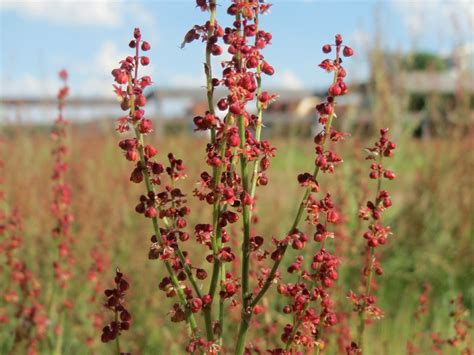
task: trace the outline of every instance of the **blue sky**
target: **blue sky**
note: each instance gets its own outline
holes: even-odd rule
[[[72,94],[79,96],[112,96],[110,71],[121,58],[128,53],[128,44],[133,27],[140,26],[144,37],[152,44],[150,72],[156,85],[163,87],[176,86],[200,87],[203,81],[202,65],[204,49],[202,43],[193,43],[182,50],[179,46],[183,36],[192,25],[203,23],[208,16],[194,6],[194,0],[169,1],[131,1],[103,0],[91,1],[55,0],[51,1],[33,0],[1,0],[0,8],[1,51],[0,55],[1,77],[0,96],[31,96],[54,95],[58,84],[55,72],[64,67],[70,71]],[[333,1],[303,0],[287,1],[275,0],[271,12],[261,19],[261,27],[273,34],[273,44],[263,53],[276,70],[274,77],[265,80],[268,87],[315,88],[324,87],[330,79],[316,66],[323,57],[320,49],[322,44],[332,40],[335,33],[341,33],[347,43],[353,47],[358,55],[347,64],[352,79],[361,80],[367,75],[367,51],[374,39],[375,28],[379,29],[383,44],[387,49],[407,51],[414,46],[419,49],[445,53],[460,45],[473,42],[472,34],[474,14],[472,0],[439,0]],[[225,25],[230,18],[225,12],[227,1],[220,0],[221,5],[218,9],[218,18]],[[374,18],[374,13],[378,14],[378,26]]]

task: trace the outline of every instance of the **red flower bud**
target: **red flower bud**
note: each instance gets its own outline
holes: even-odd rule
[[[153,218],[157,216],[157,212],[155,208],[153,207],[148,207],[145,211],[145,213],[144,213],[147,218]]]
[[[343,55],[347,57],[349,57],[353,55],[354,54],[353,49],[347,46],[345,46],[343,50]]]
[[[150,59],[148,57],[144,56],[143,55],[140,59],[140,61],[141,65],[146,66],[150,63]]]
[[[392,180],[396,178],[396,176],[394,172],[389,170],[385,170],[383,176],[384,174],[384,177],[390,180]]]
[[[145,41],[143,41],[141,47],[141,48],[143,51],[147,51],[151,49],[151,47],[149,43]]]
[[[127,151],[125,155],[127,160],[132,161],[136,161],[138,159],[138,155],[137,151],[133,149],[134,150],[127,150]]]
[[[217,56],[221,55],[223,51],[221,47],[219,45],[215,44],[213,46],[212,44],[211,51],[212,55]]]
[[[219,109],[219,110],[223,111],[227,109],[228,107],[228,105],[226,99],[223,98],[218,101],[217,105]]]
[[[148,119],[143,119],[140,123],[138,127],[139,132],[143,134],[146,134],[152,132],[152,121]]]
[[[136,98],[135,103],[137,106],[142,107],[146,105],[146,101],[147,101],[145,96],[143,95],[138,95]]]
[[[149,158],[153,157],[154,156],[157,154],[157,149],[151,145],[146,145],[144,151],[145,149],[145,155]]]

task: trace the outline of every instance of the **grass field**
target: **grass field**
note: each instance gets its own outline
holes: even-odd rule
[[[392,135],[399,148],[388,166],[396,172],[397,180],[387,183],[387,187],[393,194],[394,207],[387,213],[386,222],[393,227],[394,236],[382,251],[383,276],[380,280],[378,298],[386,317],[368,328],[367,354],[405,354],[408,340],[414,339],[417,332],[424,332],[415,342],[424,354],[432,354],[430,334],[439,331],[445,339],[454,333],[450,301],[462,293],[465,308],[472,312],[474,300],[472,173],[474,169],[473,132],[452,132],[446,137],[424,140],[413,139],[409,131],[400,130]],[[107,254],[109,260],[99,282],[102,290],[110,286],[115,269],[118,265],[128,277],[132,286],[129,297],[130,310],[133,315],[132,329],[124,334],[121,341],[133,354],[182,354],[186,329],[183,323],[170,323],[166,316],[171,306],[157,286],[164,270],[160,262],[147,260],[151,231],[146,220],[136,217],[134,206],[141,191],[140,186],[133,186],[128,182],[129,164],[119,157],[118,136],[72,126],[69,180],[73,190],[73,227],[75,268],[67,295],[73,302],[73,309],[65,315],[63,354],[106,354],[110,345],[100,344],[100,329],[94,329],[91,314],[101,310],[102,294],[92,304],[87,299],[96,293],[86,275],[93,262],[89,252],[96,249]],[[51,235],[53,223],[49,208],[51,198],[50,177],[52,169],[51,154],[52,145],[47,129],[12,126],[6,129],[1,150],[5,165],[4,186],[7,209],[18,208],[24,221],[23,246],[19,252],[39,280],[45,301],[51,294],[54,286],[51,263],[57,253]],[[372,142],[372,138],[357,134],[342,144],[343,168],[321,180],[322,192],[329,186],[336,201],[342,206],[346,223],[340,227],[340,237],[333,243],[343,257],[337,293],[340,310],[350,311],[350,304],[345,300],[348,290],[357,290],[362,257],[361,253],[363,242],[356,211],[371,189],[367,184],[368,165],[364,160],[364,148]],[[296,182],[296,174],[311,170],[314,155],[312,139],[294,137],[290,139],[273,139],[278,151],[269,173],[270,184],[258,191],[259,206],[257,212],[260,219],[255,232],[267,236],[280,236],[287,230],[303,191]],[[159,138],[155,136],[153,140],[163,158],[170,149],[183,159],[188,168],[188,178],[182,183],[193,211],[187,223],[191,226],[210,216],[210,209],[203,210],[191,193],[199,175],[206,141],[201,137],[179,136]],[[263,327],[249,335],[257,345],[278,345],[281,328],[289,321],[281,311],[282,305],[271,289],[263,304],[276,311],[258,316]],[[413,316],[424,282],[431,284],[429,313],[417,322]],[[0,334],[0,353],[8,353],[13,340],[9,331],[16,327],[14,320],[3,325]],[[231,328],[227,334],[236,334],[239,314],[231,311],[227,325]],[[340,331],[337,326],[331,337],[327,353],[339,353],[335,339]],[[188,244],[193,261],[198,261],[203,249],[196,247],[196,251]],[[1,285],[9,285],[7,269],[2,267],[0,277]],[[106,131],[112,132],[112,122],[101,122]],[[240,230],[237,226],[231,233],[238,243]],[[0,306],[1,313],[10,312],[3,300]],[[41,353],[50,353],[46,342]],[[450,348],[445,348],[444,353],[457,353]],[[49,332],[49,340],[52,344],[54,336]],[[94,339],[85,346],[88,337]]]

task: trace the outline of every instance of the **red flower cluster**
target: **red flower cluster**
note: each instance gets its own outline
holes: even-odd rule
[[[112,341],[119,337],[122,331],[129,330],[131,319],[132,318],[129,312],[124,305],[125,299],[125,293],[130,287],[128,282],[124,279],[123,275],[117,267],[115,279],[114,280],[115,284],[115,288],[105,290],[104,293],[107,298],[107,302],[103,305],[114,313],[114,320],[112,321],[103,328],[101,338],[102,342],[107,342]]]
[[[39,281],[18,254],[22,245],[23,223],[19,212],[16,208],[9,215],[1,213],[0,218],[0,254],[6,255],[5,268],[10,274],[10,284],[2,291],[2,299],[8,304],[14,305],[14,312],[8,313],[7,310],[2,308],[0,312],[0,324],[8,324],[12,319],[16,319],[14,331],[13,345],[22,342],[26,342],[29,355],[34,355],[38,354],[38,345],[45,336],[49,321],[48,317],[41,301],[41,289]]]
[[[53,200],[51,204],[51,210],[56,221],[56,225],[52,231],[52,237],[58,239],[58,247],[59,257],[53,264],[55,277],[60,287],[64,289],[67,285],[67,281],[71,278],[72,272],[71,267],[74,262],[71,247],[73,243],[73,239],[70,233],[71,223],[73,220],[73,216],[70,210],[71,202],[71,187],[65,180],[65,175],[68,170],[69,166],[66,160],[69,150],[67,144],[66,145],[68,121],[64,119],[64,112],[65,100],[69,93],[67,83],[68,73],[64,69],[58,74],[64,85],[58,92],[58,116],[54,123],[51,135],[55,145],[52,151],[55,163],[52,176],[53,192]]]
[[[474,329],[474,325],[469,318],[469,311],[464,307],[462,295],[459,295],[454,299],[450,301],[454,308],[450,313],[450,317],[453,325],[454,335],[443,339],[440,333],[435,333],[431,334],[432,348],[433,353],[439,354],[443,354],[446,346],[456,349],[455,351],[463,355],[472,355],[473,351],[472,350],[473,341],[472,336],[472,329]]]
[[[149,65],[149,58],[140,54],[140,49],[147,52],[151,47],[147,42],[142,40],[140,29],[136,28],[134,32],[134,38],[128,45],[135,50],[135,55],[126,58],[120,62],[120,67],[113,70],[112,74],[116,82],[115,91],[121,100],[122,109],[129,112],[126,116],[119,118],[117,130],[122,133],[132,130],[135,136],[120,141],[119,146],[124,152],[126,159],[136,163],[129,179],[135,183],[145,183],[146,194],[140,196],[139,201],[135,208],[136,212],[143,215],[151,220],[154,232],[151,238],[151,246],[148,255],[149,259],[161,259],[164,263],[169,275],[161,281],[160,288],[169,297],[177,296],[180,304],[175,304],[175,312],[171,316],[173,321],[189,320],[194,335],[198,333],[197,326],[192,313],[199,311],[202,305],[206,303],[194,278],[186,252],[179,249],[178,240],[183,242],[189,239],[189,234],[183,230],[187,224],[185,218],[190,212],[186,204],[186,197],[176,185],[177,181],[186,177],[184,162],[172,154],[168,154],[169,163],[166,167],[156,160],[158,151],[154,146],[145,143],[145,136],[153,131],[152,121],[146,118],[144,107],[146,103],[144,89],[152,84],[150,76],[138,77],[139,67]],[[190,278],[195,294],[192,289],[182,283]],[[165,182],[163,176],[167,176],[169,183]]]
[[[326,70],[334,73],[333,84],[324,103],[319,104],[316,108],[323,130],[315,136],[316,154],[314,173],[303,173],[298,176],[298,183],[307,189],[292,227],[286,237],[282,240],[273,240],[276,249],[270,254],[275,263],[270,273],[265,275],[258,283],[262,286],[256,297],[257,301],[265,293],[272,281],[277,275],[277,268],[283,257],[289,244],[296,250],[302,250],[309,242],[309,237],[297,227],[305,210],[307,214],[306,220],[315,230],[313,240],[321,244],[321,248],[314,254],[309,270],[305,268],[302,256],[298,256],[288,269],[291,274],[297,273],[300,281],[295,284],[291,283],[280,283],[278,290],[280,294],[291,299],[290,303],[283,308],[284,313],[293,314],[293,324],[287,324],[280,339],[286,344],[286,349],[275,349],[271,352],[277,354],[291,351],[292,344],[301,345],[308,349],[315,347],[319,349],[324,347],[323,331],[337,322],[329,290],[338,276],[337,269],[340,262],[338,257],[331,254],[325,247],[326,239],[335,237],[334,232],[330,230],[330,224],[337,224],[340,220],[339,214],[328,192],[324,198],[318,200],[312,195],[321,189],[317,180],[318,173],[333,173],[336,166],[343,162],[340,156],[335,152],[326,148],[327,141],[338,142],[349,134],[335,131],[332,127],[332,122],[335,117],[336,96],[345,94],[347,90],[344,80],[346,73],[342,66],[342,60],[339,55],[342,41],[341,35],[336,35],[336,60],[327,59],[320,65]],[[333,89],[335,84],[344,89],[340,92],[335,93]]]
[[[226,263],[238,261],[232,247],[224,245],[230,241],[229,232],[225,229],[239,221],[245,224],[245,250],[244,264],[248,265],[250,251],[256,251],[264,242],[254,238],[252,243],[248,227],[254,199],[256,186],[265,186],[268,182],[265,172],[270,167],[270,158],[275,155],[275,149],[266,141],[260,141],[260,135],[262,112],[277,97],[261,90],[262,73],[271,76],[275,71],[264,58],[261,52],[272,40],[271,34],[262,30],[258,24],[258,16],[266,12],[270,6],[262,1],[233,1],[227,10],[228,14],[235,18],[231,27],[223,29],[215,20],[216,1],[196,1],[198,7],[210,13],[210,20],[203,25],[195,25],[185,36],[182,46],[200,38],[206,45],[206,57],[205,70],[207,86],[208,110],[193,119],[198,131],[211,131],[211,140],[206,149],[206,161],[213,172],[201,172],[199,187],[194,190],[194,195],[213,207],[213,224],[202,223],[195,227],[195,235],[198,243],[206,245],[212,252],[206,259],[214,265],[208,294],[212,301],[204,308],[206,319],[206,333],[208,341],[214,339],[213,329],[221,330],[223,317],[219,316],[219,322],[212,326],[211,314],[212,302],[220,281],[220,302],[230,298],[235,305],[234,296],[243,284],[246,294],[249,290],[246,276],[241,278],[241,283],[232,273],[224,271]],[[222,62],[222,79],[212,77],[211,55],[220,55],[223,51],[220,40],[227,46],[227,52],[232,56],[230,60]],[[224,112],[224,117],[219,117],[214,108],[214,88],[220,85],[226,86],[228,94],[217,101],[217,109]],[[257,114],[252,116],[246,110],[246,105],[256,98]],[[234,166],[239,159],[245,167],[239,174]],[[248,164],[253,164],[253,176],[249,175]],[[243,301],[247,303],[247,295]]]
[[[391,234],[390,227],[382,225],[382,215],[385,210],[392,206],[392,202],[390,198],[389,192],[381,189],[382,185],[382,179],[394,180],[395,175],[392,171],[384,168],[383,164],[383,158],[391,157],[397,145],[388,139],[388,129],[380,129],[380,139],[373,146],[366,149],[368,154],[366,158],[368,160],[376,161],[370,165],[371,171],[369,177],[378,181],[374,201],[368,201],[365,207],[360,208],[358,217],[362,220],[370,220],[368,228],[362,235],[367,242],[365,257],[365,265],[363,269],[363,282],[364,292],[358,295],[351,291],[348,297],[353,305],[353,310],[359,314],[360,322],[358,329],[358,341],[352,346],[363,351],[364,334],[367,315],[373,318],[379,318],[383,316],[383,312],[376,305],[377,298],[371,294],[374,281],[373,274],[380,275],[384,274],[375,249],[381,245],[386,244],[388,238]]]

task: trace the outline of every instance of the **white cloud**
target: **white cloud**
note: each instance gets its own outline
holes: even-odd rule
[[[3,83],[0,87],[0,97],[25,97],[36,96],[53,97],[55,96],[60,85],[59,81],[55,78],[43,78],[27,73],[17,78],[8,81],[2,80]],[[5,85],[6,81],[8,85]]]
[[[364,51],[368,51],[372,42],[374,38],[375,37],[366,31],[361,27],[359,27],[350,34],[348,43],[352,48],[357,49],[358,54],[364,50]]]
[[[126,15],[131,15],[141,23],[148,25],[153,24],[153,19],[149,13],[139,4],[135,2],[128,3],[123,1],[105,0],[21,0],[1,0],[0,5],[0,11],[13,11],[23,16],[30,18],[42,19],[49,22],[64,25],[86,26],[109,27],[116,27],[122,24]]]
[[[113,42],[108,41],[103,43],[95,56],[90,61],[77,63],[66,68],[69,72],[71,95],[89,97],[94,96],[114,98],[111,71],[115,68],[119,66],[119,61],[126,57],[129,53],[119,50],[118,46]],[[8,73],[4,71],[2,83],[9,83],[0,85],[0,96],[19,97],[54,97],[61,84],[57,78],[56,72],[49,70],[54,68],[48,68],[44,75],[34,75],[30,73],[23,74],[19,77],[14,79],[8,77]],[[149,75],[153,77],[153,66],[150,65],[146,67],[140,67],[140,75]]]
[[[71,68],[72,77],[76,76],[81,78],[75,83],[76,87],[71,88],[76,96],[91,96],[93,95],[112,97],[113,93],[111,71],[119,66],[119,61],[125,58],[129,53],[120,50],[115,42],[107,41],[102,44],[95,57],[89,62],[83,62]],[[139,75],[149,75],[153,77],[153,65],[145,67],[140,67]]]
[[[292,71],[287,69],[285,70],[277,70],[273,76],[269,78],[268,76],[264,76],[264,80],[263,81],[264,85],[271,87],[290,89],[303,89],[304,85],[303,81]]]
[[[111,71],[118,66],[119,61],[126,57],[128,55],[127,52],[121,52],[118,48],[117,43],[110,41],[106,41],[108,42],[103,43],[101,47],[98,51],[96,56],[94,59],[94,68],[99,72],[110,74]]]
[[[431,0],[427,1],[403,0],[392,0],[392,2],[403,17],[405,24],[415,40],[417,36],[421,36],[425,33],[434,31],[442,36],[460,35],[472,36],[474,29],[474,4],[472,0]]]

